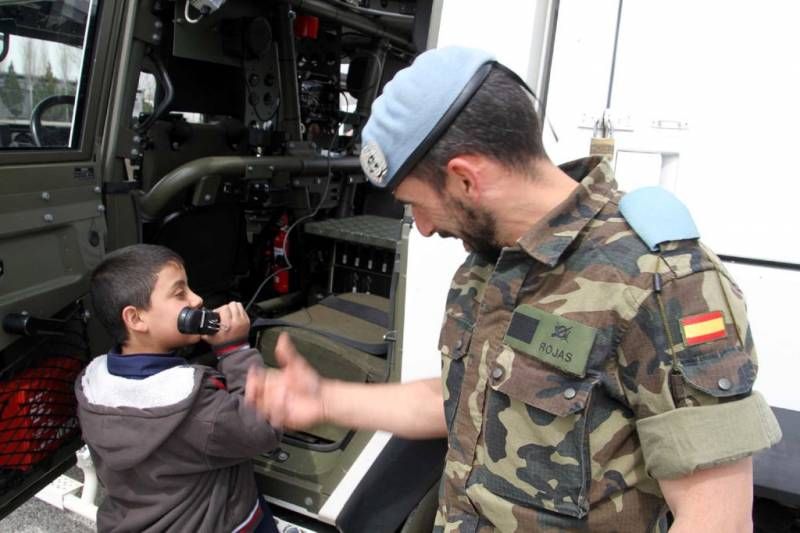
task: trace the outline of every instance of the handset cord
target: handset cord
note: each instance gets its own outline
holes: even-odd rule
[[[286,252],[284,256],[286,260],[287,266],[277,270],[265,278],[258,287],[245,307],[245,311],[248,311],[267,282],[276,276],[277,274],[291,270],[293,267],[289,257],[289,238],[292,231],[299,223],[314,217],[318,212],[327,198],[330,184],[332,180],[331,159],[331,150],[337,137],[335,132],[327,151],[327,156],[328,168],[326,184],[321,199],[312,212],[298,219],[290,225],[287,230],[284,242],[284,248]]]

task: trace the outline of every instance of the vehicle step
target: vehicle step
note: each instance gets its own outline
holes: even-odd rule
[[[51,483],[36,494],[36,497],[49,504],[60,509],[64,509],[64,497],[70,494],[77,494],[84,484],[65,475],[61,475]]]

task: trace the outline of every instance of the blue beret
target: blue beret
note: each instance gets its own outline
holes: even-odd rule
[[[398,72],[385,87],[381,96],[373,103],[371,115],[362,132],[361,165],[370,182],[379,187],[396,186],[446,130],[486,77],[496,58],[488,51],[454,46],[426,51],[418,56],[412,65]]]

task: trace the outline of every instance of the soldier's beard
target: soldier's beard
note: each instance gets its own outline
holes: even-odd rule
[[[450,197],[453,205],[454,218],[458,221],[460,227],[457,236],[461,238],[468,250],[475,253],[492,262],[497,262],[502,247],[497,236],[496,219],[491,213],[483,209],[471,207],[457,199]]]

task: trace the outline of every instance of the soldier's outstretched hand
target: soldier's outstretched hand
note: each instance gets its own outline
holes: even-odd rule
[[[246,402],[255,407],[275,428],[304,429],[324,420],[325,411],[322,395],[322,380],[318,373],[311,367],[296,349],[288,334],[284,332],[280,334],[275,350],[275,355],[281,370],[251,368],[248,375],[245,392]]]

